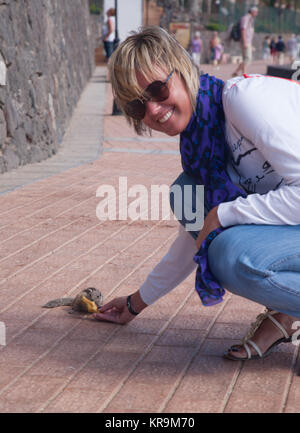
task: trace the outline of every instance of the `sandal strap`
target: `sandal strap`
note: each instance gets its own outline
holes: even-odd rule
[[[247,343],[245,343],[247,342],[243,343],[243,345],[247,353],[248,359],[251,359],[252,355],[251,356],[251,351]]]
[[[259,347],[256,343],[249,339],[247,342],[248,343],[252,345],[252,346],[256,351],[261,358],[263,355]]]
[[[267,316],[275,325],[282,333],[285,338],[288,339],[289,339],[289,336],[286,330],[286,329],[271,315],[276,313],[276,311],[271,311],[271,312],[267,314]]]

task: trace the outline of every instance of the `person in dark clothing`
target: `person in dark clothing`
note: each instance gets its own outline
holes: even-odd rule
[[[277,60],[279,65],[283,65],[284,63],[285,50],[286,50],[285,44],[281,35],[279,37],[278,35],[278,40],[276,44]]]

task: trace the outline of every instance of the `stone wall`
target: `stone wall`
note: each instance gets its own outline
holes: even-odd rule
[[[57,152],[72,113],[82,91],[94,68],[94,53],[98,29],[96,18],[89,13],[88,0],[0,0],[0,173],[31,162],[36,162],[51,156]]]

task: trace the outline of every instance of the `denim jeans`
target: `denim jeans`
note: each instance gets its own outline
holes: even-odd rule
[[[300,318],[300,225],[293,226],[281,225],[238,225],[226,229],[213,240],[208,251],[208,256],[210,268],[213,274],[226,289],[235,294],[246,298],[280,312]],[[183,172],[172,185],[195,185],[194,180]],[[188,222],[183,216],[179,221],[184,227]],[[171,196],[170,201],[172,209],[174,210],[174,202]],[[195,238],[198,234],[192,231],[190,234]],[[183,198],[185,204],[191,198]]]
[[[104,41],[104,46],[106,54],[106,58],[109,59],[111,56],[114,50],[114,42],[108,41]]]

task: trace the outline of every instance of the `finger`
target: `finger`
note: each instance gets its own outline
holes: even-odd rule
[[[103,312],[104,312],[113,308],[119,309],[118,308],[115,304],[115,300],[113,300],[111,301],[106,304],[102,306],[101,305],[100,311]]]
[[[101,312],[93,314],[93,316],[96,320],[103,321],[108,321],[114,323],[120,323],[120,319],[116,314],[108,313],[99,313]]]

